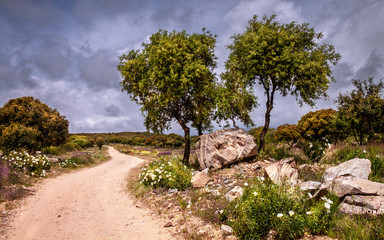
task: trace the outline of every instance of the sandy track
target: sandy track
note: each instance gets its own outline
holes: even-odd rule
[[[170,231],[163,227],[164,223],[158,219],[146,209],[137,208],[132,200],[125,191],[126,177],[129,171],[143,160],[122,154],[110,147],[109,152],[111,160],[95,167],[89,168],[44,181],[35,194],[27,198],[25,203],[17,212],[14,220],[11,224],[12,228],[7,234],[9,239],[22,240],[44,240],[69,239],[73,240],[120,239],[125,240],[144,239],[172,239]]]

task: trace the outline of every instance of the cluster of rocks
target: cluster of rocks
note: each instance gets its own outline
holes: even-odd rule
[[[272,162],[265,166],[258,165],[255,169],[262,168],[265,170],[265,176],[269,178],[274,184],[279,184],[283,181],[288,182],[294,186],[298,185],[302,190],[310,192],[314,198],[319,198],[330,192],[336,194],[342,202],[340,205],[340,211],[350,214],[384,214],[384,184],[368,180],[368,177],[371,172],[371,162],[367,159],[352,159],[337,166],[328,168],[323,175],[321,182],[311,181],[301,182],[299,179],[299,172],[313,168],[309,165],[296,166],[295,162],[293,158],[288,158],[277,162]],[[226,166],[257,155],[257,147],[253,137],[241,129],[224,129],[213,133],[200,136],[197,146],[196,152],[200,166],[204,170],[200,172],[196,172],[191,180],[194,187],[204,187],[210,180],[208,173],[209,170],[219,169]],[[243,188],[239,186],[235,186],[224,196],[228,201],[232,201],[243,194]]]
[[[340,211],[350,214],[366,214],[379,215],[384,214],[384,184],[368,180],[368,177],[371,172],[371,160],[355,158],[337,166],[328,168],[325,172],[322,178],[323,182],[306,182],[298,184],[302,190],[305,190],[314,192],[314,197],[320,197],[329,191],[332,192],[338,196],[342,202],[340,205]]]

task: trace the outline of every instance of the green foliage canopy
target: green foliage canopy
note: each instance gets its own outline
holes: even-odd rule
[[[209,119],[212,115],[215,84],[215,76],[212,71],[216,65],[216,58],[214,54],[216,39],[211,33],[204,29],[202,34],[188,34],[184,31],[179,32],[175,31],[171,32],[161,30],[150,37],[149,43],[142,43],[142,50],[132,50],[126,55],[120,56],[120,62],[118,68],[123,78],[121,84],[122,90],[127,92],[134,101],[141,106],[141,110],[145,117],[145,127],[157,133],[170,128],[171,121],[176,120],[184,130],[185,138],[185,143],[184,163],[188,163],[190,147],[190,129],[187,124],[192,124],[201,130],[211,128]]]
[[[285,141],[290,142],[293,144],[301,137],[298,131],[297,130],[297,125],[295,124],[285,124],[278,126],[276,130],[274,135],[277,141]]]
[[[297,131],[299,132],[303,139],[310,140],[317,140],[321,141],[322,139],[326,138],[330,140],[335,132],[333,125],[333,120],[336,115],[337,111],[333,109],[320,109],[322,110],[312,111],[302,116],[297,125]]]
[[[295,22],[286,24],[282,24],[275,20],[276,16],[267,17],[265,16],[259,21],[256,15],[249,22],[244,33],[232,36],[234,42],[228,46],[231,52],[228,59],[225,64],[227,71],[223,76],[230,76],[223,79],[242,79],[239,83],[244,86],[237,88],[243,91],[247,91],[247,88],[251,88],[256,84],[262,85],[266,96],[266,108],[264,128],[260,135],[260,142],[259,151],[263,148],[270,121],[270,114],[273,107],[275,92],[277,91],[283,96],[290,94],[296,97],[297,101],[301,104],[306,103],[313,106],[316,100],[327,96],[326,92],[330,83],[333,79],[331,75],[331,70],[330,66],[335,65],[341,56],[335,52],[333,46],[325,43],[319,45],[318,41],[323,37],[322,33],[316,33],[314,29],[309,27],[308,23],[299,24]]]
[[[65,118],[65,116],[60,115],[58,111],[41,102],[41,101],[30,96],[28,96],[9,100],[0,110],[0,142],[1,148],[5,151],[9,151],[23,148],[29,150],[35,151],[41,148],[59,145],[64,142],[68,136],[68,126],[69,122]]]
[[[374,140],[376,133],[383,133],[384,131],[383,119],[384,115],[384,101],[381,97],[381,94],[384,88],[384,83],[381,81],[375,84],[373,77],[371,77],[365,80],[352,80],[355,89],[348,93],[344,94],[340,93],[337,100],[339,113],[338,118],[342,125],[351,132],[357,142],[361,145],[367,140]]]

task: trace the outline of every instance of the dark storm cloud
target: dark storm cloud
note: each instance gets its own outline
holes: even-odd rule
[[[121,111],[119,108],[114,105],[109,105],[106,109],[105,108],[106,116],[116,117],[120,115]]]
[[[357,74],[357,78],[360,79],[364,79],[375,76],[379,78],[383,78],[383,71],[382,71],[384,67],[384,59],[383,55],[379,54],[378,54],[376,50],[373,50],[361,69],[358,70]]]
[[[148,37],[160,29],[171,31],[183,29],[190,33],[201,32],[202,26],[218,35],[216,53],[219,64],[217,73],[224,71],[223,64],[229,54],[225,46],[231,43],[230,35],[243,32],[248,21],[255,13],[259,16],[277,14],[279,21],[284,23],[292,21],[307,22],[316,30],[324,33],[324,42],[333,44],[342,57],[340,63],[332,69],[336,82],[331,84],[329,91],[330,101],[318,101],[318,108],[336,107],[333,101],[340,92],[350,91],[352,78],[366,78],[372,76],[378,79],[384,77],[384,29],[381,25],[384,21],[384,0],[338,0],[311,1],[305,0],[215,0],[209,1],[199,0],[189,1],[167,0],[160,1],[150,0],[12,0],[0,2],[0,106],[11,98],[27,95],[32,95],[56,108],[70,120],[70,132],[144,131],[143,120],[139,106],[130,100],[126,93],[121,92],[119,84],[121,80],[120,73],[115,69],[118,62],[118,56],[131,50],[140,48],[141,43],[147,41]],[[272,114],[271,124],[275,127],[283,123],[295,123],[306,111],[315,110],[305,105],[300,108],[293,97],[282,98],[278,96]],[[263,125],[265,99],[263,91],[257,88],[255,92],[259,98],[260,107],[251,113],[257,126]],[[182,132],[177,124],[172,124],[172,131]]]
[[[119,73],[116,68],[118,61],[117,55],[108,50],[101,50],[94,54],[89,57],[85,58],[79,63],[80,79],[86,83],[88,87],[93,89],[97,91],[105,90],[105,88],[119,88],[120,77]]]

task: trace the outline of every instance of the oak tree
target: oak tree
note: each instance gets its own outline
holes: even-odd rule
[[[205,129],[209,129],[210,125],[209,117],[213,114],[212,99],[214,98],[215,78],[213,70],[216,65],[216,58],[214,54],[214,49],[216,42],[216,37],[204,29],[201,34],[195,33],[189,34],[184,31],[169,31],[161,30],[151,36],[148,43],[143,43],[141,50],[131,50],[128,54],[120,56],[120,63],[118,67],[123,79],[121,82],[122,90],[127,92],[134,101],[141,106],[141,110],[145,118],[145,123],[146,128],[155,132],[161,132],[170,128],[172,120],[176,120],[184,131],[185,147],[183,162],[188,165],[190,150],[190,124],[198,129],[200,134]]]
[[[227,75],[238,76],[242,79],[240,82],[243,86],[238,88],[244,91],[248,88],[253,88],[257,83],[263,87],[266,98],[266,104],[265,121],[263,130],[260,134],[260,141],[259,150],[264,149],[265,137],[269,127],[271,111],[272,111],[276,92],[280,93],[282,96],[293,95],[300,104],[306,103],[313,106],[316,100],[327,96],[326,92],[330,82],[334,80],[331,75],[331,65],[335,65],[341,56],[335,52],[333,46],[325,43],[320,44],[319,41],[323,37],[322,33],[318,33],[306,23],[299,24],[295,22],[284,24],[278,22],[275,15],[270,17],[264,16],[260,21],[256,15],[249,22],[244,33],[232,35],[233,43],[228,46],[230,53],[229,58],[225,64]]]

